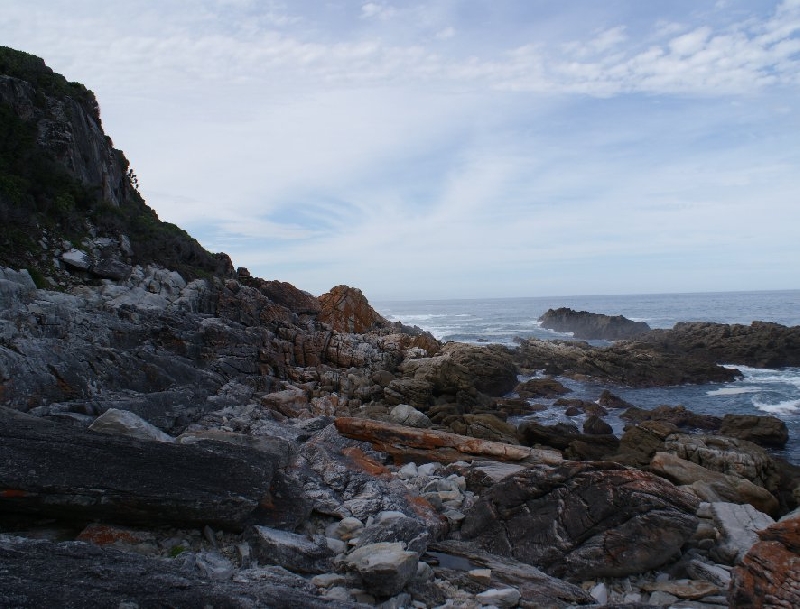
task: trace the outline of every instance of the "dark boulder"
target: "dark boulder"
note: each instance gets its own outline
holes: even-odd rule
[[[278,460],[275,456],[243,446],[214,442],[191,445],[172,444],[97,433],[58,424],[0,407],[0,508],[0,513],[84,523],[97,519],[111,522],[152,525],[202,526],[208,524],[225,529],[241,529],[259,507],[267,504]]]
[[[726,414],[723,418],[719,431],[719,434],[745,440],[767,447],[782,448],[788,441],[789,435],[787,426],[780,418],[769,416]]]
[[[571,390],[563,385],[557,380],[550,378],[532,378],[518,385],[514,391],[522,398],[554,398],[571,392]]]
[[[565,462],[558,466],[537,465],[510,475],[489,488],[466,515],[461,530],[462,539],[471,541],[487,551],[534,565],[557,577],[577,578],[616,577],[656,568],[669,560],[694,533],[698,522],[695,515],[698,499],[678,489],[664,479],[608,462]]]
[[[618,451],[620,441],[611,433],[595,435],[586,433],[581,433],[575,425],[564,423],[560,423],[552,425],[544,425],[534,421],[528,421],[520,425],[518,432],[521,444],[528,446],[544,445],[563,451],[566,458],[578,460],[600,460]]]
[[[575,338],[589,340],[619,340],[632,338],[651,330],[646,322],[635,322],[620,315],[614,316],[573,310],[569,308],[562,307],[557,309],[550,309],[538,318],[542,327],[560,332],[572,332]]]

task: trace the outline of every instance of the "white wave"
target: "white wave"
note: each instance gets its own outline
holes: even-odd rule
[[[760,400],[754,399],[753,402],[754,406],[760,410],[773,414],[792,414],[800,412],[800,399],[783,401],[776,404],[769,404],[761,402]]]
[[[428,320],[441,317],[447,317],[443,314],[395,314],[389,316],[390,320],[395,321],[399,321],[403,323],[420,322],[428,321]]]
[[[744,387],[725,387],[718,389],[705,392],[707,396],[728,396],[751,393],[756,393],[762,391],[762,388],[746,386]]]
[[[723,366],[730,369],[738,369],[744,376],[743,382],[761,384],[770,384],[781,383],[793,386],[800,389],[800,368],[768,369],[761,369],[744,366],[730,365]]]

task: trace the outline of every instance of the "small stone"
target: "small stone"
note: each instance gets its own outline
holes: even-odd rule
[[[442,465],[437,462],[431,462],[418,466],[418,474],[421,476],[430,477],[436,475],[436,473],[442,469]]]
[[[485,605],[493,605],[501,609],[514,607],[519,603],[521,596],[520,592],[514,588],[507,588],[505,589],[490,589],[480,593],[475,596],[476,600]]]
[[[331,537],[325,537],[325,540],[328,547],[334,554],[339,554],[347,552],[347,543],[339,539]]]
[[[346,588],[339,586],[335,586],[325,591],[322,595],[325,598],[334,600],[345,601],[351,601],[351,597],[350,593]]]
[[[474,569],[468,572],[468,576],[479,583],[486,585],[490,585],[492,573],[491,569]]]
[[[351,516],[344,518],[338,522],[326,527],[326,535],[343,541],[347,541],[355,537],[364,526],[364,524],[357,518]]]
[[[669,606],[675,603],[678,599],[678,598],[670,594],[663,591],[656,591],[650,594],[649,605],[665,606]]]
[[[398,477],[404,480],[416,478],[418,474],[417,466],[414,462],[410,462],[401,467],[398,471]]]
[[[591,589],[590,594],[599,604],[603,605],[607,604],[608,600],[608,591],[604,583],[598,583]]]

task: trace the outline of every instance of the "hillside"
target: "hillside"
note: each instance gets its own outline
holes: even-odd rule
[[[27,268],[39,286],[67,286],[79,281],[90,281],[105,278],[119,279],[133,265],[157,264],[178,271],[187,279],[214,274],[231,276],[232,268],[227,255],[209,253],[195,240],[175,225],[161,221],[155,211],[147,205],[137,190],[137,181],[125,156],[102,130],[99,105],[92,91],[53,72],[42,59],[7,47],[0,47],[0,225],[0,266]],[[87,255],[82,260],[79,254],[62,256],[73,248]]]

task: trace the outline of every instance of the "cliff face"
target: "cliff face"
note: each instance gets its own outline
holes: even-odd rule
[[[98,104],[92,92],[52,71],[40,58],[0,46],[0,221],[7,228],[0,235],[0,266],[28,268],[38,285],[63,286],[104,278],[123,279],[127,268],[137,265],[155,264],[177,270],[187,278],[212,275],[232,276],[233,268],[225,255],[213,255],[178,227],[161,221],[140,195],[128,161],[103,131]]]

